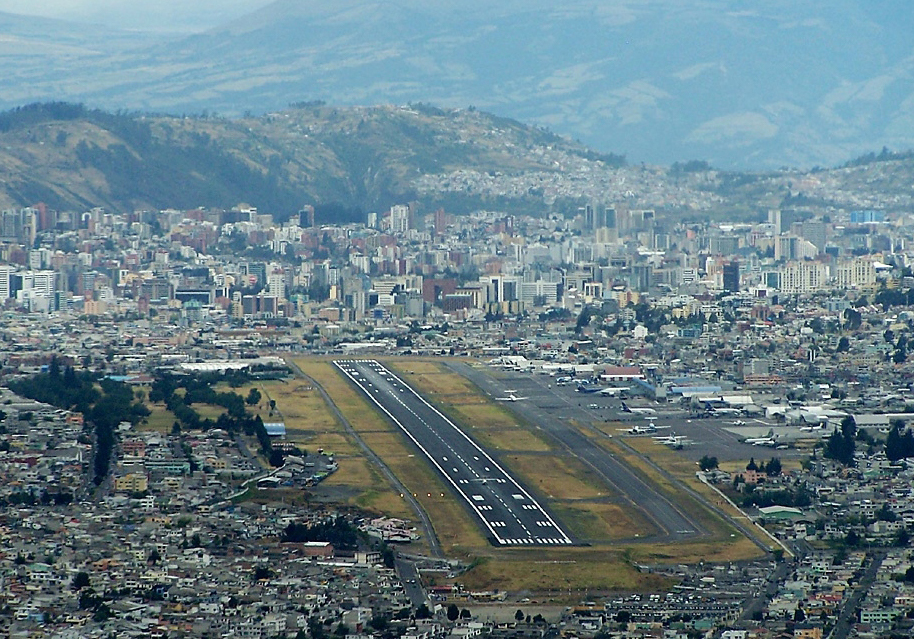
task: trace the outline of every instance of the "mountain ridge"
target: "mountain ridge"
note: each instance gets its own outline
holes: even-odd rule
[[[899,149],[914,147],[914,47],[908,34],[914,31],[914,13],[900,0],[839,0],[798,4],[779,1],[759,5],[739,0],[706,0],[700,3],[665,0],[647,2],[572,0],[558,8],[545,2],[476,3],[351,0],[333,5],[279,0],[243,18],[198,34],[151,43],[145,40],[95,53],[44,55],[34,63],[26,60],[12,67],[0,103],[0,109],[36,100],[70,100],[108,108],[173,113],[264,113],[297,101],[319,99],[342,105],[433,103],[449,108],[475,107],[552,129],[603,151],[624,154],[633,160],[667,164],[697,157],[726,168],[761,170],[783,166],[833,165],[881,146]]]
[[[422,104],[370,107],[336,107],[313,101],[255,118],[184,117],[108,112],[60,102],[27,106],[0,114],[0,207],[28,206],[41,202],[60,210],[81,211],[98,206],[119,212],[148,209],[230,208],[245,201],[283,221],[296,214],[303,204],[316,204],[319,221],[338,222],[362,220],[366,211],[382,211],[392,204],[416,200],[425,209],[442,206],[454,214],[484,209],[522,213],[572,215],[585,203],[628,203],[688,217],[722,215],[729,219],[756,219],[770,208],[818,204],[826,207],[903,209],[914,205],[909,186],[914,176],[914,153],[873,152],[833,170],[744,173],[720,171],[701,161],[677,163],[669,168],[627,163],[622,155],[603,154],[544,129],[472,109],[444,109]]]

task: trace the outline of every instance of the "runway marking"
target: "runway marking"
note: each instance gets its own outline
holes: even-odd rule
[[[476,481],[484,485],[488,483],[505,484],[509,481],[521,491],[510,496],[515,500],[528,499],[531,503],[520,505],[524,510],[538,510],[564,538],[563,543],[573,543],[552,519],[550,515],[496,462],[469,437],[423,397],[375,360],[337,360],[332,363],[345,374],[395,423],[399,426],[454,487]],[[456,480],[444,471],[435,459],[415,437],[413,433],[366,389],[365,384],[372,385],[366,378],[346,364],[353,362],[368,364],[371,372],[378,375],[402,394],[408,389],[413,395],[482,455],[492,466],[484,466],[485,472],[491,473],[493,466],[501,477],[484,477],[455,450],[449,441],[445,438],[396,393],[388,391],[389,395],[419,423],[460,461],[475,479],[460,478]],[[507,527],[507,522],[499,521],[496,526],[481,515],[481,510],[492,510],[492,506],[478,503],[486,499],[481,495],[470,496],[458,488],[458,492],[466,499],[479,518],[493,535],[498,544],[524,544],[545,543],[542,539],[534,538],[527,526],[502,496],[493,490],[491,494],[504,508],[524,533],[531,536],[524,538],[502,539],[494,529]],[[480,461],[480,456],[474,454],[473,461]],[[455,467],[452,472],[459,473],[459,469]]]

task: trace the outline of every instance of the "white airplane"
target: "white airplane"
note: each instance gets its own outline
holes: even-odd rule
[[[664,426],[658,427],[652,422],[647,425],[643,426],[636,424],[632,428],[626,429],[618,429],[624,432],[631,434],[645,434],[654,433],[658,430],[662,428],[668,428],[668,426]]]
[[[652,414],[656,413],[656,409],[646,407],[636,408],[629,408],[623,400],[621,405],[622,411],[626,413],[637,414]]]
[[[607,387],[601,389],[598,393],[604,396],[612,396],[621,395],[630,390],[630,387]]]
[[[777,445],[778,435],[774,434],[773,430],[770,430],[767,437],[755,438],[748,438],[744,440],[744,443],[750,444],[754,446],[766,446],[773,447]]]
[[[513,402],[530,399],[527,397],[518,397],[512,393],[505,397],[494,398],[498,401],[508,401]]]
[[[690,442],[685,436],[671,434],[670,436],[662,437],[653,437],[654,441],[661,444],[674,447],[680,447],[692,442]]]

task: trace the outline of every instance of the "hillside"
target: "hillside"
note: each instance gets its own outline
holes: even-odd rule
[[[119,212],[146,209],[212,207],[228,208],[245,201],[284,220],[309,203],[316,205],[320,221],[364,220],[364,212],[384,210],[393,203],[416,200],[427,207],[443,206],[453,214],[484,208],[537,214],[574,212],[585,202],[628,203],[690,218],[759,219],[770,208],[815,204],[839,208],[911,209],[914,205],[914,153],[869,153],[839,168],[752,173],[719,171],[703,162],[676,163],[671,167],[626,164],[622,156],[600,154],[545,130],[475,110],[439,109],[431,106],[333,107],[313,102],[255,118],[174,117],[104,112],[66,103],[36,104],[0,114],[0,207],[25,206],[41,202],[61,210],[82,211],[98,205]]]
[[[545,131],[475,111],[440,110],[430,107],[331,108],[316,103],[257,118],[186,118],[108,113],[63,103],[26,106],[0,115],[0,201],[5,206],[22,206],[42,201],[56,208],[82,210],[96,205],[119,211],[147,208],[230,207],[244,200],[284,218],[310,202],[345,216],[417,197],[413,182],[417,176],[465,170],[488,172],[559,171],[552,156],[558,153],[603,166],[624,162],[619,156],[602,156]]]
[[[319,99],[342,105],[426,103],[465,108],[469,106],[543,126],[605,152],[624,153],[631,161],[668,164],[699,157],[727,170],[769,170],[787,166],[831,166],[884,145],[896,151],[914,147],[914,17],[909,0],[832,0],[748,2],[741,0],[568,0],[560,4],[543,0],[493,2],[441,0],[346,0],[330,3],[279,0],[249,15],[201,33],[168,37],[111,37],[79,24],[68,31],[56,22],[52,36],[35,43],[36,29],[20,23],[8,25],[8,38],[25,37],[24,43],[9,48],[0,109],[38,100],[73,100],[112,109],[135,109],[176,114],[210,112],[233,116],[282,109],[292,102]]]

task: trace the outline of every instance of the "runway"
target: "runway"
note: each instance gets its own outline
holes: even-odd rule
[[[403,431],[465,502],[485,530],[493,544],[503,546],[551,546],[570,545],[574,542],[532,495],[485,451],[406,383],[376,360],[334,360],[335,366]]]
[[[503,383],[494,379],[483,370],[460,363],[449,363],[450,367],[493,396],[503,395],[506,382],[520,394],[531,396],[528,401],[512,402],[510,408],[531,423],[535,424],[574,455],[589,465],[611,486],[628,499],[632,506],[642,511],[661,532],[650,539],[671,541],[699,537],[705,533],[701,526],[686,512],[635,473],[630,467],[600,447],[567,421],[576,420],[580,423],[587,423],[594,419],[594,411],[578,404],[591,404],[594,399],[575,396],[574,387],[556,388],[533,377],[507,373],[508,380]]]

